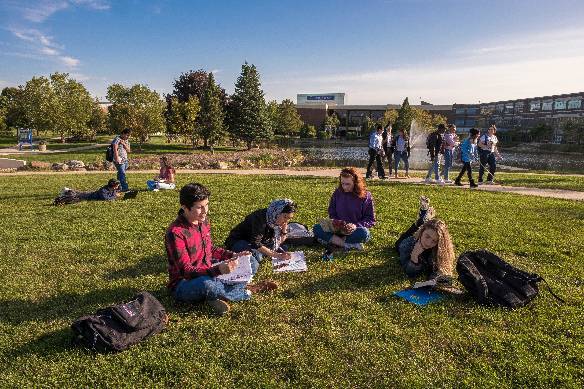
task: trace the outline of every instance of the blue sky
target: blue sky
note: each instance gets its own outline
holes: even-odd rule
[[[400,103],[407,95],[414,104],[422,99],[436,104],[469,103],[583,91],[584,85],[584,0],[484,0],[320,1],[253,1],[191,1],[61,0],[34,1],[0,0],[0,88],[22,84],[35,75],[47,75],[56,71],[67,72],[84,84],[95,97],[103,98],[110,83],[145,84],[162,93],[171,93],[173,80],[183,72],[200,68],[213,72],[229,94],[245,60],[259,68],[266,99],[295,99],[297,93],[346,92],[349,104],[377,104]]]

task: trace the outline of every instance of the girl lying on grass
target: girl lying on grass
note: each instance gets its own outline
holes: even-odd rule
[[[120,182],[115,179],[110,179],[106,185],[95,191],[88,192],[84,192],[64,187],[60,194],[54,200],[54,205],[62,205],[75,203],[83,201],[110,201],[115,200],[121,195],[120,190]]]
[[[403,233],[395,243],[395,249],[399,254],[400,263],[409,277],[415,277],[423,273],[431,279],[441,282],[449,282],[452,276],[455,257],[452,241],[446,225],[442,220],[434,219],[434,209],[429,206],[429,199],[423,195],[420,199],[420,209],[418,218],[407,231]]]
[[[153,191],[157,191],[161,189],[166,190],[173,190],[176,188],[175,183],[175,170],[171,164],[166,156],[160,156],[160,170],[159,175],[152,180],[147,180],[147,186],[149,190]]]

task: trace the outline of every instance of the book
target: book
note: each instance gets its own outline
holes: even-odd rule
[[[430,288],[422,287],[423,288],[411,289],[407,289],[395,292],[393,294],[407,301],[416,305],[422,306],[442,300],[445,297],[439,292]]]
[[[307,266],[304,253],[301,251],[296,252],[291,252],[291,260],[283,260],[272,257],[272,265],[274,272],[302,272],[307,271]]]
[[[217,276],[217,280],[218,279],[225,283],[229,284],[244,283],[248,283],[252,281],[253,277],[251,265],[251,255],[246,255],[238,258],[238,264],[236,268],[230,273]]]

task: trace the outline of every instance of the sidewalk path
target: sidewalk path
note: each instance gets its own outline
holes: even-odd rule
[[[295,176],[318,177],[337,177],[339,173],[340,169],[337,168],[333,169],[324,168],[326,169],[314,169],[300,170],[284,169],[280,170],[274,169],[251,169],[247,170],[239,169],[228,169],[224,170],[216,169],[192,170],[177,170],[177,174],[223,174],[246,175],[276,175]],[[551,198],[555,198],[580,201],[584,201],[584,192],[558,189],[548,189],[504,186],[498,185],[483,185],[473,190],[511,193]],[[56,172],[50,171],[28,172],[1,173],[0,176],[29,175],[39,175],[58,174],[62,175],[73,174],[108,174],[104,171],[74,171]],[[375,180],[376,182],[390,185],[398,183],[402,183],[422,185],[429,185],[422,182],[422,178],[411,178],[389,179],[385,181]],[[127,174],[131,175],[134,174],[145,173],[156,174],[160,170],[129,170]],[[446,185],[445,188],[461,190],[470,190],[468,186],[460,187],[452,185]],[[112,170],[109,174],[116,174]]]

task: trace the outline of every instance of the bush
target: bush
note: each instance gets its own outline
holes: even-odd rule
[[[306,124],[305,124],[301,127],[300,132],[300,137],[303,138],[315,138],[317,134],[316,127],[312,125]]]
[[[317,132],[317,138],[320,139],[329,139],[332,137],[332,133],[327,129],[323,129]]]

